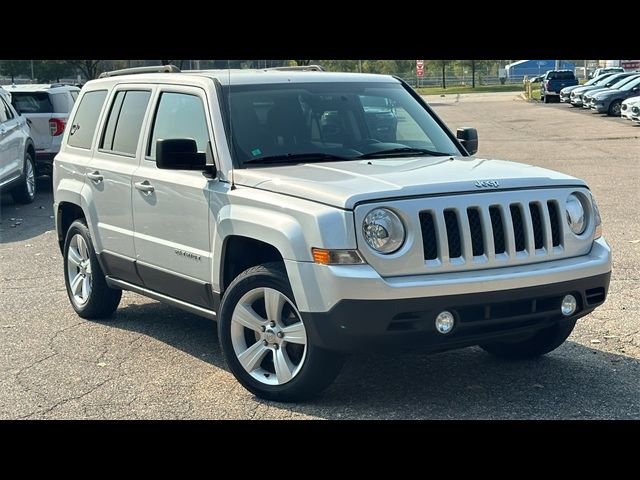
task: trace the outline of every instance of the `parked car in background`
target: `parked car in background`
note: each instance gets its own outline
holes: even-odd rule
[[[608,73],[591,79],[582,85],[578,84],[566,87],[563,88],[560,92],[560,102],[565,103],[570,103],[570,96],[571,92],[581,87],[585,87],[592,86],[598,82],[602,82],[606,78],[614,74]]]
[[[583,95],[583,108],[590,109],[595,96],[600,93],[619,89],[631,82],[635,79],[640,76],[640,74],[634,74],[623,78],[609,88],[600,88],[589,92]]]
[[[35,150],[34,143],[30,136],[30,131],[26,119],[20,116],[11,104],[10,96],[5,90],[0,88],[0,192],[10,191],[15,201],[21,203],[32,203],[36,193],[35,170]]]
[[[570,100],[572,105],[577,106],[583,106],[583,96],[588,93],[597,89],[611,88],[621,80],[637,74],[637,72],[625,72],[623,73],[617,73],[610,76],[589,86],[581,86],[573,90],[570,94]]]
[[[569,86],[578,85],[579,83],[575,76],[574,72],[567,70],[551,70],[546,72],[543,78],[541,88],[541,99],[544,103],[548,103],[551,97],[559,97],[560,91],[564,88]]]
[[[16,110],[26,118],[31,128],[31,134],[35,144],[36,152],[36,167],[39,174],[51,174],[53,158],[59,151],[62,137],[67,121],[70,112],[80,91],[76,86],[56,84],[33,84],[29,85],[13,85],[7,88],[12,96],[11,102]]]
[[[620,116],[622,102],[626,99],[640,95],[640,75],[639,75],[621,87],[616,89],[611,89],[604,91],[595,94],[590,104],[590,108],[597,111],[599,113],[606,113],[610,116]]]
[[[640,106],[640,96],[634,96],[623,101],[621,107],[621,117],[630,120],[632,119],[632,110],[633,106]]]
[[[640,122],[640,104],[635,104],[631,109],[631,119],[635,122]]]
[[[597,69],[589,75],[589,78],[596,78],[606,73],[620,73],[625,71],[624,68],[620,67],[605,67],[603,68],[599,68]]]

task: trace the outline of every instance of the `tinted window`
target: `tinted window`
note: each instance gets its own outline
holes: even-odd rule
[[[563,71],[557,71],[555,72],[550,72],[548,76],[549,81],[550,80],[571,80],[575,78],[575,77],[573,72]]]
[[[150,96],[150,92],[146,91],[119,91],[116,95],[110,112],[105,131],[100,147],[106,150],[133,155],[135,155],[142,124]]]
[[[14,116],[11,110],[7,104],[4,98],[0,96],[0,123],[2,123],[9,120],[13,118]]]
[[[37,113],[53,113],[53,106],[49,97],[49,94],[45,92],[12,92],[12,103],[18,112],[22,114]]]
[[[149,156],[155,160],[156,140],[163,139],[191,138],[196,141],[199,152],[205,152],[209,139],[204,108],[201,99],[196,95],[162,92],[157,109],[153,129],[147,151]]]
[[[299,83],[259,85],[236,85],[222,88],[222,97],[230,99],[221,106],[230,110],[225,113],[230,120],[230,127],[227,132],[235,159],[240,164],[250,161],[256,163],[262,158],[307,155],[332,155],[354,160],[366,154],[395,149],[425,149],[441,154],[459,154],[454,144],[432,116],[399,83],[363,82],[332,82],[310,83]]]
[[[107,91],[105,90],[87,92],[81,99],[69,132],[68,143],[71,146],[90,149],[94,132],[96,128],[97,122],[105,100]]]

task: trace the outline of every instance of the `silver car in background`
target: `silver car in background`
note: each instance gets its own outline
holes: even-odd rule
[[[36,191],[35,172],[35,150],[34,143],[30,136],[30,130],[25,118],[19,115],[11,104],[11,97],[8,92],[0,87],[0,192],[9,191],[17,203],[31,203],[35,198]]]

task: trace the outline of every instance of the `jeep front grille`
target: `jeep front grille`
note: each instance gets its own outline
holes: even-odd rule
[[[557,201],[549,201],[545,202],[533,201],[494,205],[487,207],[470,206],[463,210],[459,208],[446,208],[441,211],[426,210],[419,213],[425,261],[436,260],[443,262],[455,259],[465,262],[486,262],[488,256],[505,257],[527,256],[554,251],[553,247],[561,246],[561,235]]]

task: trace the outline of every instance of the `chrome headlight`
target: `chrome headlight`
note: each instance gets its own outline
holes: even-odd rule
[[[374,250],[384,254],[389,254],[398,250],[404,242],[406,233],[404,226],[399,216],[389,209],[383,208],[377,208],[370,211],[363,220],[362,230],[365,241]]]
[[[576,193],[571,193],[567,199],[566,204],[566,220],[572,232],[577,235],[582,234],[586,228],[586,222],[585,209],[583,203],[580,198]]]

